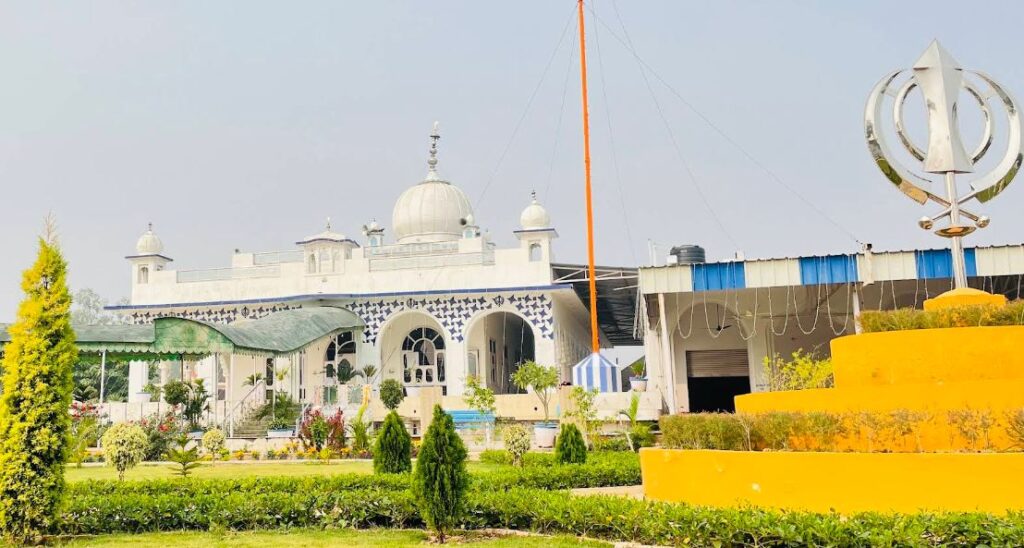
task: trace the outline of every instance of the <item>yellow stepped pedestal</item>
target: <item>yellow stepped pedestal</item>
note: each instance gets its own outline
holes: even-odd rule
[[[1024,508],[1024,453],[853,453],[702,451],[645,448],[640,451],[644,496],[649,499],[702,505],[732,507],[750,505],[821,512],[835,511],[846,514],[869,511],[910,513],[920,511],[979,511],[1000,514]]]
[[[1024,509],[1024,453],[950,452],[962,449],[1004,449],[1012,446],[1004,427],[1009,414],[1024,408],[1024,326],[915,330],[857,335],[836,339],[831,343],[836,387],[829,389],[749,394],[735,398],[737,411],[746,413],[783,412],[825,412],[843,415],[860,430],[849,433],[836,447],[840,452],[798,452],[702,451],[659,449],[641,449],[641,464],[646,498],[714,506],[754,505],[816,511],[859,512],[863,511],[908,512],[926,510],[1003,512]],[[974,290],[956,290],[925,303],[927,309],[980,304],[998,305],[1006,300]],[[863,414],[889,417],[913,415],[914,431],[903,433],[898,429],[868,432]],[[798,449],[812,440],[791,439],[791,446]]]

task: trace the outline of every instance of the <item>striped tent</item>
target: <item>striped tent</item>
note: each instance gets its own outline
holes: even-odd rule
[[[573,384],[588,389],[596,389],[600,392],[622,392],[621,374],[617,366],[599,353],[593,353],[574,366],[572,372]]]

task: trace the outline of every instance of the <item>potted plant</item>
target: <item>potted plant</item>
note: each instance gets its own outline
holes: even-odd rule
[[[645,375],[645,358],[640,358],[628,366],[632,373],[630,380],[631,389],[635,392],[642,392],[646,391],[648,379]]]
[[[512,374],[511,379],[514,385],[523,391],[530,387],[540,401],[544,416],[544,421],[534,426],[534,434],[538,447],[553,447],[557,430],[557,424],[549,422],[549,404],[558,380],[558,374],[555,368],[541,365],[533,361],[527,361],[521,365],[516,372]]]
[[[148,403],[154,400],[159,401],[161,391],[161,387],[158,386],[151,382],[148,382],[136,396],[137,401],[144,403]]]
[[[277,416],[269,423],[267,437],[275,439],[284,438],[290,438],[294,436],[294,429],[295,423],[284,416]]]

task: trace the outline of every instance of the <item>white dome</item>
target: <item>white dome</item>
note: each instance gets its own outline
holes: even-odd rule
[[[394,232],[399,243],[424,243],[457,240],[461,236],[464,219],[473,215],[469,199],[461,189],[437,178],[434,172],[427,179],[403,192],[395,204],[392,222]]]
[[[534,196],[530,205],[525,208],[521,214],[520,219],[521,228],[525,230],[533,230],[550,228],[550,217],[544,207],[540,205],[535,196]]]
[[[152,224],[150,224],[146,232],[137,240],[136,251],[138,255],[159,255],[163,250],[163,246],[162,242],[152,229]]]
[[[392,224],[398,243],[427,243],[458,240],[461,236],[464,225],[474,223],[470,201],[462,190],[439,177],[436,170],[437,163],[437,142],[440,138],[437,121],[430,137],[432,141],[428,163],[428,174],[425,180],[403,192],[398,199],[393,210]]]

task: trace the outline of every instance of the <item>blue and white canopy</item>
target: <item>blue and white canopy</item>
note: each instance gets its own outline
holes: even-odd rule
[[[618,367],[599,353],[593,353],[572,367],[573,384],[589,390],[596,389],[601,392],[622,392],[621,374]]]

